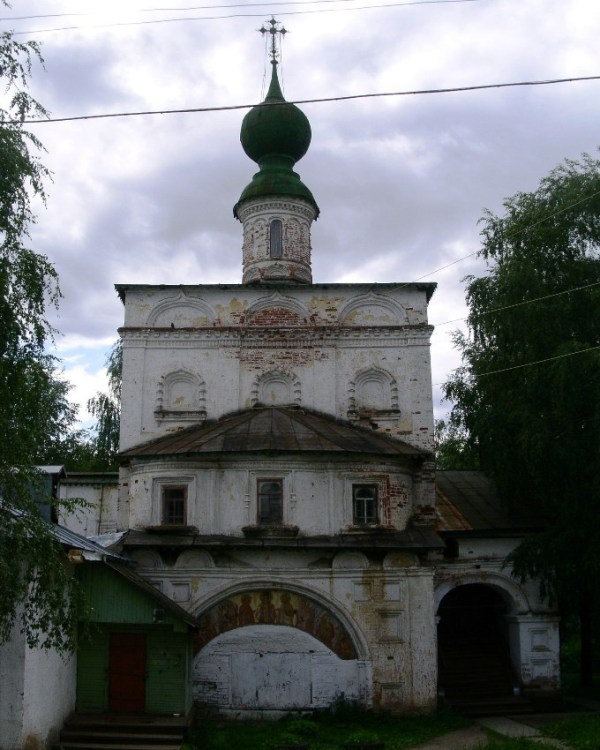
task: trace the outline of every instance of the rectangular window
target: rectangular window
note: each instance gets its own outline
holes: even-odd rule
[[[258,525],[278,525],[283,523],[283,479],[268,479],[257,479],[257,493],[258,521]]]
[[[187,521],[186,505],[187,497],[187,487],[183,486],[165,486],[162,490],[162,525],[186,525]]]
[[[353,521],[354,525],[369,525],[378,523],[378,485],[354,484],[352,488],[353,494]]]

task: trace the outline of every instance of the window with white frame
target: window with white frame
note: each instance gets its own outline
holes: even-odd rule
[[[162,485],[161,512],[161,524],[165,526],[179,526],[187,524],[187,486],[183,485]]]
[[[379,522],[378,503],[378,488],[377,484],[359,484],[357,483],[352,485],[353,519],[354,526],[363,526],[376,524]]]
[[[274,526],[283,524],[283,478],[257,478],[257,524],[263,526]]]

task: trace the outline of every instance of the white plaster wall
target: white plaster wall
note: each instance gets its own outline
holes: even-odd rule
[[[271,710],[279,711],[324,708],[343,696],[346,700],[364,702],[369,692],[368,671],[361,660],[343,660],[311,635],[291,627],[274,625],[254,625],[223,633],[208,644],[195,656],[193,674],[193,694],[196,702],[236,711]]]
[[[128,476],[129,506],[129,527],[138,529],[161,524],[161,488],[163,484],[184,483],[188,486],[188,525],[197,527],[202,534],[224,534],[241,536],[243,527],[257,524],[257,477],[281,477],[284,481],[284,525],[298,526],[300,535],[335,534],[352,527],[352,481],[371,481],[379,485],[380,519],[382,525],[399,530],[405,529],[412,512],[412,480],[408,471],[400,471],[396,463],[371,462],[354,463],[342,462],[315,466],[308,458],[293,461],[278,457],[237,460],[233,458],[212,463],[197,463],[172,461],[145,463],[134,466]]]
[[[74,710],[76,683],[76,656],[62,657],[55,652],[28,648],[19,627],[15,626],[10,640],[0,647],[1,678],[0,683],[0,750],[40,750],[58,738],[58,734],[67,716]]]
[[[538,614],[525,615],[507,617],[513,664],[521,678],[522,683],[526,689],[543,691],[552,690],[558,690],[560,686],[560,652],[559,621],[557,616]]]
[[[81,500],[86,504],[71,512],[61,511],[58,522],[73,531],[86,537],[111,532],[117,530],[118,482],[115,476],[115,482],[111,485],[67,482],[61,482],[59,489],[59,497],[61,501],[76,501]]]
[[[20,750],[23,736],[22,729],[23,724],[24,698],[25,642],[17,627],[13,627],[11,638],[0,646],[0,750]]]
[[[471,538],[458,540],[459,550],[459,557],[468,560],[484,560],[503,559],[514,550],[520,541],[518,538]]]
[[[432,415],[429,340],[431,330],[427,327],[425,291],[410,285],[315,285],[266,290],[240,286],[164,287],[131,287],[127,292],[125,305],[123,411],[121,426],[121,450],[187,424],[171,418],[166,422],[155,417],[159,384],[164,376],[181,369],[199,374],[205,384],[207,418],[214,419],[228,412],[249,407],[256,379],[262,373],[280,369],[299,378],[303,405],[347,420],[351,395],[348,387],[360,372],[374,368],[387,372],[397,383],[399,414],[381,415],[378,429],[424,448],[432,448]],[[275,317],[268,330],[251,326],[253,311],[260,315],[269,309],[286,311],[300,322],[291,326],[285,319],[280,328]]]
[[[189,566],[159,567],[141,567],[138,571],[166,594],[175,598],[181,606],[198,615],[232,593],[259,588],[280,588],[301,593],[326,607],[344,624],[354,641],[368,682],[361,682],[361,701],[370,706],[371,699],[377,706],[402,710],[431,708],[435,705],[437,664],[433,599],[432,571],[419,567],[415,557],[405,552],[387,556],[391,560],[382,567],[370,565],[364,553],[340,551],[330,566],[322,564],[323,551],[293,551],[276,553],[246,550],[234,553],[238,565],[231,564],[224,568],[213,566],[205,559],[201,568],[190,559]],[[229,662],[220,647],[207,651],[210,642],[199,654],[211,654],[203,679],[215,681],[225,680]],[[225,696],[225,683],[220,682],[216,693]],[[327,688],[327,701],[335,690]],[[243,635],[246,627],[232,632]],[[241,648],[244,654],[248,650],[244,644]],[[242,555],[244,566],[238,566]],[[229,649],[234,640],[227,640]]]
[[[28,749],[34,749],[33,738],[39,738],[42,748],[45,740],[56,741],[65,720],[75,707],[76,691],[76,655],[62,657],[54,651],[46,651],[42,649],[28,650],[26,665],[24,688],[23,733]]]

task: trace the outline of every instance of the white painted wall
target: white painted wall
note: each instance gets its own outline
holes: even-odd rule
[[[74,479],[62,480],[59,487],[59,497],[60,501],[81,503],[75,511],[68,512],[61,510],[58,523],[66,526],[73,531],[86,537],[94,536],[115,531],[117,527],[116,512],[118,505],[118,484],[116,480],[111,484],[103,482],[91,482],[85,479]]]
[[[300,535],[335,534],[352,529],[352,482],[373,482],[379,486],[380,519],[382,526],[399,530],[406,528],[412,514],[412,479],[408,470],[399,471],[397,463],[340,461],[317,464],[310,457],[248,457],[240,458],[233,456],[217,462],[198,463],[178,461],[153,462],[134,465],[128,475],[129,528],[140,529],[161,524],[161,489],[166,484],[185,484],[188,489],[188,525],[197,527],[201,534],[221,534],[243,536],[242,528],[257,524],[257,477],[284,478],[284,525],[298,526]]]
[[[369,371],[379,372],[393,383],[395,412],[382,410],[375,420],[380,430],[429,450],[432,446],[433,418],[431,396],[429,339],[425,290],[417,285],[355,285],[333,284],[260,289],[242,286],[152,287],[127,287],[125,299],[123,410],[121,429],[121,450],[198,420],[198,415],[156,416],[164,395],[163,380],[173,372],[199,377],[199,400],[197,412],[205,412],[209,420],[252,405],[259,378],[276,370],[298,381],[299,404],[347,420],[356,395],[355,380]]]
[[[26,644],[18,626],[13,629],[12,638],[0,647],[1,678],[0,683],[0,750],[40,750],[58,739],[58,734],[67,716],[75,709],[76,659],[74,655],[61,658],[55,651],[38,648],[30,649]]]
[[[253,625],[221,634],[198,653],[194,661],[193,688],[195,700],[200,704],[217,706],[224,713],[229,711],[239,715],[247,715],[257,711],[282,711],[325,708],[341,697],[349,701],[365,702],[369,690],[368,668],[362,660],[343,660],[310,635],[294,628],[276,625]]]
[[[329,560],[324,559],[323,550],[237,550],[217,549],[214,558],[205,551],[185,551],[170,566],[158,555],[145,550],[133,555],[141,563],[138,572],[193,614],[200,615],[228,596],[261,588],[286,590],[299,593],[329,610],[346,628],[357,649],[360,676],[360,700],[365,704],[402,710],[431,708],[435,705],[437,667],[435,623],[433,601],[432,570],[420,567],[415,557],[405,553],[388,554],[382,561],[372,562],[360,551],[329,552]],[[210,663],[202,679],[218,681],[214,701],[223,707],[232,708],[231,697],[225,688],[227,675],[218,676],[231,660],[225,659],[226,650],[243,641],[249,626],[232,632],[238,635],[225,638],[226,647],[206,645],[196,660],[196,673],[206,653],[210,655]],[[323,695],[321,700],[329,700],[336,692],[332,684]],[[197,699],[206,700],[205,688],[198,688]],[[290,652],[301,654],[306,653],[305,645],[296,652],[296,643]],[[319,679],[335,674],[328,668]],[[298,656],[298,663],[306,666],[306,658]],[[344,690],[354,684],[356,674]],[[339,679],[346,679],[346,672],[342,671]],[[257,626],[259,637],[264,626]],[[221,643],[224,634],[214,639]],[[250,647],[243,645],[243,654]]]

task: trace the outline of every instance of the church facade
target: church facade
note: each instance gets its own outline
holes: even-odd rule
[[[271,86],[264,102],[248,112],[242,125],[241,145],[259,168],[233,209],[243,228],[242,284],[158,286],[123,284],[116,286],[124,306],[122,407],[119,488],[95,515],[96,529],[76,529],[85,533],[126,532],[122,548],[135,562],[138,573],[198,621],[190,673],[194,702],[227,715],[242,716],[324,708],[340,700],[378,709],[427,710],[436,707],[439,693],[455,679],[450,668],[438,671],[438,622],[453,623],[443,637],[448,661],[460,643],[461,622],[479,601],[487,613],[483,629],[502,624],[509,688],[556,689],[558,677],[557,620],[532,587],[518,587],[502,563],[520,535],[509,527],[493,537],[445,494],[443,514],[436,499],[428,303],[436,287],[432,283],[338,284],[312,283],[311,224],[319,215],[317,202],[292,167],[307,151],[312,133],[305,115],[282,97],[273,53]],[[455,589],[468,593],[443,609]]]
[[[433,284],[312,284],[310,231],[319,207],[292,167],[310,143],[310,127],[301,110],[283,100],[273,60],[273,78],[265,102],[249,112],[242,126],[242,146],[260,167],[233,210],[243,227],[243,283],[239,285],[158,287],[119,285],[124,306],[120,500],[116,527],[129,529],[126,546],[145,576],[200,619],[193,674],[195,702],[234,712],[326,707],[338,699],[385,707],[433,707],[437,698],[433,570],[421,560],[443,544],[433,530],[434,492],[428,306]]]

